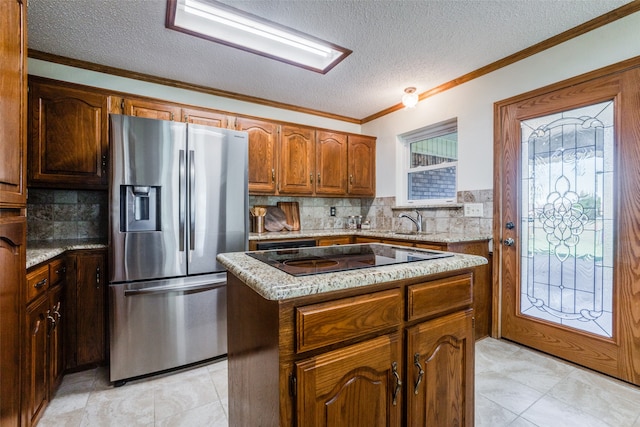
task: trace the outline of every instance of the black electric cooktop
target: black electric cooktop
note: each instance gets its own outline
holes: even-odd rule
[[[434,251],[382,244],[373,243],[371,244],[360,244],[283,249],[249,252],[246,254],[294,276],[301,276],[366,268],[451,257],[453,254]]]

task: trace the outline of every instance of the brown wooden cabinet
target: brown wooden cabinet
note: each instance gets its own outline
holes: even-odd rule
[[[473,370],[461,368],[473,366],[474,351],[473,326],[473,315],[471,310],[452,314],[416,325],[407,330],[407,356],[406,360],[407,372],[407,426],[474,426],[474,379]]]
[[[238,117],[236,120],[236,129],[242,131],[248,132],[249,145],[248,154],[248,186],[250,194],[275,194],[276,190],[277,176],[277,161],[279,130],[279,125],[272,122]]]
[[[378,426],[425,425],[473,427],[474,408],[473,393],[473,311],[471,307],[472,277],[470,270],[459,270],[437,275],[398,280],[391,282],[276,301],[264,299],[233,274],[228,273],[229,328],[228,358],[229,368],[229,423],[235,425],[318,426]]]
[[[74,370],[85,367],[95,366],[105,363],[107,350],[106,339],[106,252],[102,250],[85,250],[71,253],[67,255],[67,261],[70,268],[66,294],[67,302],[66,316],[69,320],[65,335],[66,363],[66,368]]]
[[[31,268],[26,275],[27,290],[26,297],[26,333],[23,341],[24,353],[22,368],[23,376],[22,425],[27,426],[35,425],[42,414],[48,402],[61,382],[64,369],[63,336],[65,320],[62,314],[64,307],[64,293],[66,273],[66,264],[64,258],[57,258],[46,264]]]
[[[174,121],[181,121],[182,117],[181,107],[167,102],[159,101],[154,101],[145,99],[131,98],[124,98],[122,106],[122,114],[146,118]]]
[[[0,215],[0,269],[2,277],[0,284],[0,364],[2,371],[0,375],[0,427],[14,427],[19,425],[21,385],[20,380],[21,357],[24,323],[24,297],[26,254],[26,218],[22,216],[7,217]]]
[[[397,333],[379,337],[360,343],[312,357],[296,363],[296,376],[299,383],[296,396],[297,418],[297,426],[400,426],[402,417],[402,397],[401,388],[397,389],[402,371],[400,363],[402,351],[400,340]]]
[[[181,112],[182,116],[181,120],[184,122],[221,128],[232,128],[234,120],[235,119],[222,112],[211,110],[191,108],[182,108]]]
[[[26,73],[27,48],[26,39],[26,16],[27,10],[26,1],[18,0],[5,0],[0,3],[0,56],[2,63],[0,71],[0,206],[26,205],[26,114],[27,96]],[[0,392],[0,400],[5,398],[4,392]],[[5,420],[4,414],[0,412],[0,419]]]
[[[108,97],[100,92],[94,92],[71,85],[50,84],[33,77],[30,79],[29,120],[29,160],[28,165],[29,185],[38,186],[52,186],[82,188],[105,188],[107,183],[108,137]]]
[[[375,138],[358,135],[349,135],[348,140],[348,194],[352,196],[367,196],[371,197],[375,196],[376,164],[376,151]]]
[[[313,195],[315,186],[315,168],[314,164],[315,142],[315,130],[311,128],[287,125],[281,127],[279,149],[279,177],[278,190],[279,194]]]
[[[317,131],[317,139],[315,149],[315,160],[316,180],[315,191],[316,195],[328,195],[343,196],[347,194],[347,135],[335,132],[321,131]]]

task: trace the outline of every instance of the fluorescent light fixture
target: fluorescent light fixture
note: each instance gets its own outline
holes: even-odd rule
[[[213,0],[167,0],[167,8],[166,27],[178,31],[233,47],[324,74],[349,55],[352,51],[236,9]]]

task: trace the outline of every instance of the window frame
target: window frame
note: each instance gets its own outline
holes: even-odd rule
[[[419,141],[444,135],[458,132],[458,121],[456,117],[417,129],[397,136],[398,148],[397,164],[400,178],[396,188],[396,204],[400,206],[423,206],[427,207],[435,205],[449,204],[457,202],[458,185],[459,175],[458,171],[459,153],[459,146],[456,150],[456,161],[440,163],[436,165],[422,166],[411,168],[411,144]],[[409,199],[409,174],[431,170],[451,168],[455,167],[455,194],[452,198],[429,199]]]

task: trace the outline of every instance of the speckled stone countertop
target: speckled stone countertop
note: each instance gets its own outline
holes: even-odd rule
[[[424,232],[415,234],[409,234],[386,230],[357,230],[337,229],[335,230],[309,230],[276,232],[254,233],[249,233],[249,240],[291,239],[304,238],[340,236],[357,236],[418,241],[442,243],[450,243],[489,240],[493,237],[489,234],[473,233],[428,233]]]
[[[232,273],[263,297],[269,300],[282,300],[344,289],[355,288],[375,284],[451,271],[483,265],[489,262],[483,257],[472,255],[456,254],[452,257],[401,264],[390,265],[338,272],[296,277],[281,271],[267,264],[240,252],[219,254],[216,259]]]
[[[27,242],[26,259],[26,267],[27,269],[38,264],[49,260],[66,251],[88,249],[100,249],[107,248],[106,241],[99,239],[70,239],[68,240],[59,240],[31,241]]]

